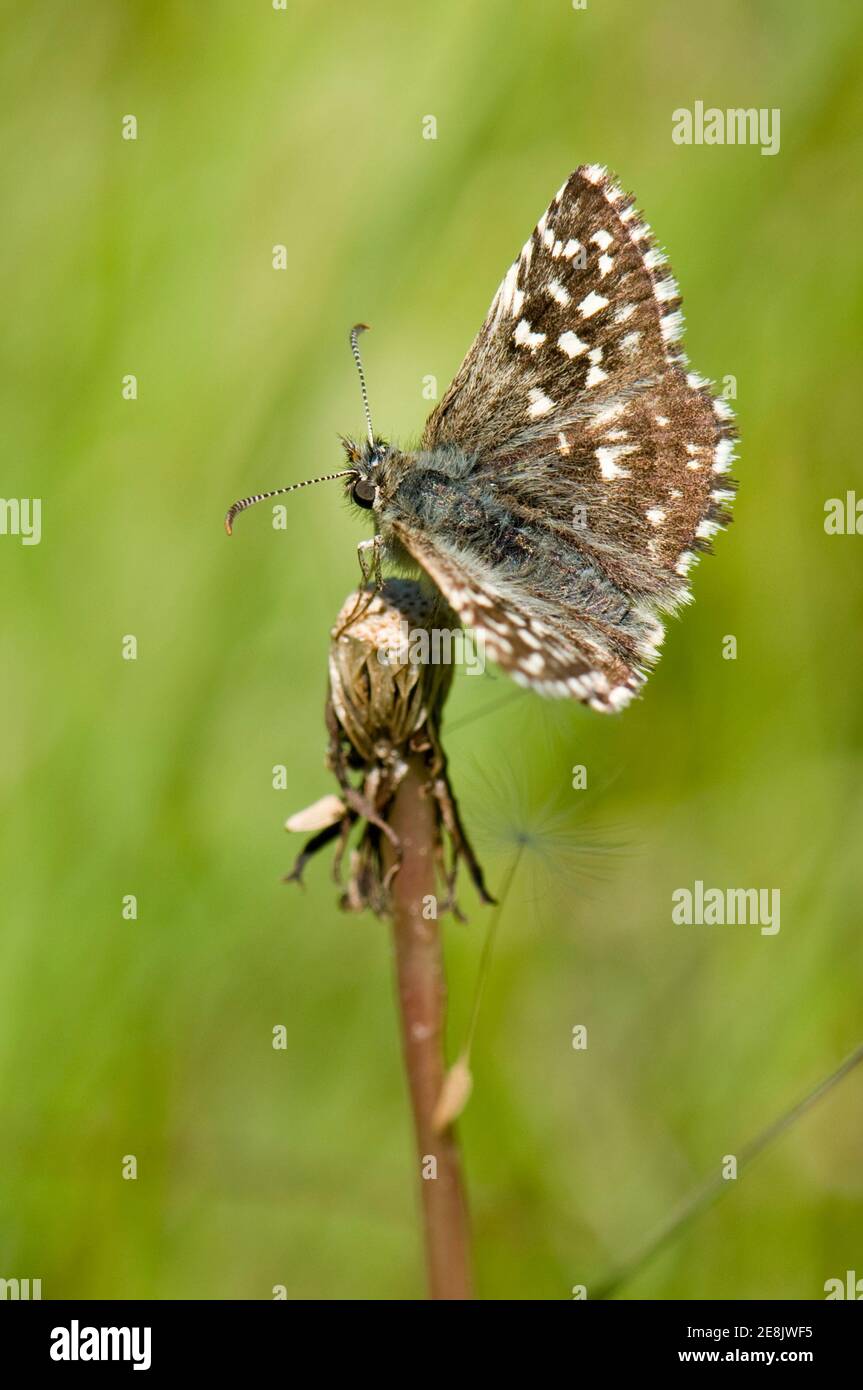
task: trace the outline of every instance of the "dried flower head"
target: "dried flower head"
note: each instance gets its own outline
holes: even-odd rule
[[[353,826],[361,824],[360,838],[350,852],[350,873],[340,904],[349,911],[369,908],[380,916],[389,912],[389,883],[399,867],[400,845],[388,819],[394,797],[411,759],[420,758],[425,778],[425,794],[435,799],[435,856],[446,889],[441,908],[459,914],[454,895],[458,864],[464,860],[483,901],[491,901],[479,866],[465,834],[449,780],[440,731],[444,703],[452,683],[453,665],[417,659],[423,645],[407,639],[458,622],[440,596],[413,581],[389,579],[378,589],[362,589],[347,597],[331,635],[328,696],[324,714],[329,737],[327,766],[339,783],[340,797],[325,797],[289,819],[288,829],[318,830],[299,855],[288,881],[299,881],[308,858],[330,841],[337,840],[334,874],[338,882]],[[382,841],[388,840],[395,854],[391,869],[383,869]]]

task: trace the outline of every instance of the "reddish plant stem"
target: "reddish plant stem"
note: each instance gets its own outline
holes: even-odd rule
[[[468,1218],[457,1139],[452,1129],[436,1134],[431,1120],[445,1076],[444,1047],[446,987],[439,921],[423,916],[424,903],[436,894],[435,870],[436,816],[434,800],[422,794],[426,776],[422,759],[414,756],[397,791],[389,821],[402,846],[401,862],[391,886],[395,964],[404,1056],[415,1127],[423,1216],[429,1295],[433,1300],[468,1300],[472,1298]],[[388,866],[393,862],[393,849],[385,843],[384,852]]]

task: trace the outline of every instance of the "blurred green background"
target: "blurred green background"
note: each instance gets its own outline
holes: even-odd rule
[[[2,494],[43,498],[42,544],[1,536],[3,703],[0,1000],[0,1277],[42,1278],[44,1297],[254,1298],[370,1299],[423,1296],[412,1144],[397,1040],[387,926],[339,914],[327,862],[312,864],[305,893],[279,883],[298,846],[281,828],[286,815],[329,790],[322,711],[329,626],[356,577],[357,526],[334,484],[297,495],[284,532],[259,507],[226,540],[221,517],[234,497],[342,466],[336,432],[361,429],[360,401],[345,335],[358,318],[375,326],[363,343],[377,428],[394,438],[416,436],[428,409],[422,378],[448,383],[511,259],[569,170],[589,160],[615,168],[667,246],[684,294],[691,362],[714,380],[734,375],[742,443],[735,525],[695,573],[696,603],[675,623],[645,697],[619,719],[545,703],[493,675],[458,679],[449,707],[451,773],[493,886],[503,879],[519,827],[535,836],[509,897],[474,1056],[476,1090],[462,1124],[481,1298],[560,1299],[621,1263],[697,1184],[825,1075],[861,1038],[861,538],[824,534],[824,501],[863,485],[860,452],[862,15],[846,3],[536,3],[496,0],[312,5],[311,0],[106,3],[7,10],[2,43]],[[863,1270],[863,1075],[853,1075],[795,1126],[617,1297],[822,1298],[825,1279]],[[672,144],[671,111],[695,103],[781,109],[781,151]],[[782,928],[673,926],[671,892],[694,883],[781,888]],[[485,917],[465,884],[469,925],[447,924],[453,1046],[463,1034]],[[571,790],[573,764],[588,766],[588,791]],[[123,635],[138,637],[138,661],[121,659]],[[121,1180],[125,1154],[138,1156],[138,1181]],[[138,141],[120,138],[124,115],[138,117]],[[138,895],[138,921],[122,919],[125,894]],[[272,767],[287,765],[289,789],[273,790]],[[586,1053],[570,1046],[577,1023],[589,1028]],[[138,376],[138,400],[121,398],[127,373]],[[721,656],[726,634],[738,638],[737,661]],[[271,268],[277,243],[287,246],[287,270]]]

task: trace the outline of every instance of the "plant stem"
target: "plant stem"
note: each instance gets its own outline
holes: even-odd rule
[[[427,779],[422,758],[413,755],[396,795],[389,821],[401,844],[401,862],[391,886],[395,964],[404,1056],[414,1120],[420,1176],[429,1295],[433,1300],[467,1300],[472,1298],[468,1219],[458,1144],[453,1128],[436,1135],[432,1119],[445,1076],[444,1043],[446,988],[440,926],[436,918],[423,916],[424,901],[436,895],[435,867],[436,811],[433,799],[422,792]],[[383,849],[387,868],[394,862],[394,851],[385,841]]]

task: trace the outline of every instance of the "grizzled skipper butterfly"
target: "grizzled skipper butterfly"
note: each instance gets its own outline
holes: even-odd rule
[[[463,621],[480,636],[490,657],[519,682],[551,696],[575,697],[604,712],[621,710],[639,689],[665,635],[659,614],[671,612],[690,597],[686,576],[698,554],[727,520],[735,485],[728,475],[735,439],[730,409],[701,376],[687,371],[677,284],[633,202],[601,166],[579,167],[562,186],[502,281],[484,324],[448,390],[429,417],[417,451],[406,452],[374,435],[357,341],[362,324],[350,333],[360,378],[368,435],[363,444],[344,439],[349,467],[314,482],[343,477],[353,503],[374,514],[375,538],[360,545],[362,573],[380,580],[382,558],[419,565]],[[235,502],[225,520],[229,535],[236,514],[261,500],[294,490],[290,486]]]

